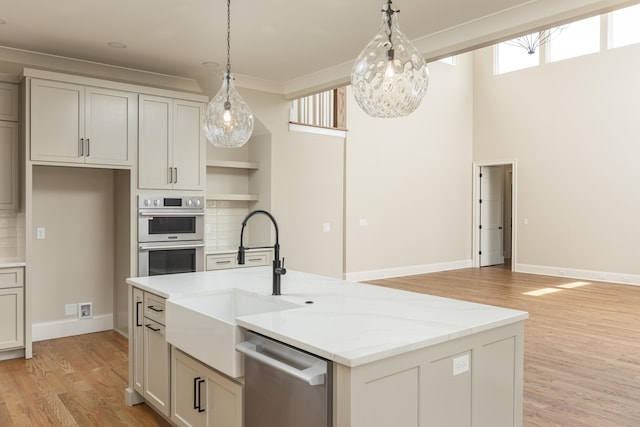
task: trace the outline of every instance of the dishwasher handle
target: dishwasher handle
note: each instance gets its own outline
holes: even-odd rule
[[[236,345],[236,350],[248,357],[252,358],[275,369],[288,374],[305,382],[312,386],[321,385],[325,384],[326,370],[326,363],[321,361],[305,369],[301,370],[287,364],[279,360],[274,359],[258,351],[256,345],[248,341],[246,341]]]

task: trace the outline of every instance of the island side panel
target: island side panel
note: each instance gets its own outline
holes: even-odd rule
[[[384,427],[390,425],[424,427],[436,425],[486,427],[510,427],[522,425],[523,361],[524,321],[515,323],[367,364],[352,368],[341,365],[336,365],[334,383],[334,427]]]

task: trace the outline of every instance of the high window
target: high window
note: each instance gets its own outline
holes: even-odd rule
[[[565,28],[554,38],[548,43],[547,48],[548,62],[554,62],[575,57],[597,52],[600,50],[600,17],[596,16],[579,21],[573,22]]]
[[[539,54],[537,51],[531,54],[527,52],[524,48],[515,44],[511,41],[500,43],[496,46],[495,53],[496,62],[495,67],[497,74],[501,74],[532,67],[539,65]],[[537,34],[532,34],[524,37],[528,38],[535,37]]]
[[[614,48],[630,45],[631,44],[640,43],[640,5],[636,5],[630,7],[612,12],[609,17],[609,25],[610,29],[609,40],[609,47]]]

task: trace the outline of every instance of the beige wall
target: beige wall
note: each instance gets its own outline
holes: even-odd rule
[[[640,81],[637,76],[640,62],[640,45],[635,45],[497,76],[492,75],[492,48],[486,48],[475,53],[474,134],[474,161],[517,159],[517,213],[514,224],[517,228],[517,270],[617,281],[640,283],[637,243],[640,239],[640,227],[636,224],[640,214],[640,177],[638,136],[640,132]],[[529,225],[523,224],[526,217]]]
[[[45,240],[36,240],[34,229],[33,255],[28,266],[32,273],[32,319],[34,324],[77,319],[77,315],[65,316],[65,304],[74,304],[93,301],[94,316],[112,315],[114,296],[114,173],[110,170],[39,166],[35,166],[33,172],[33,227],[45,227]]]
[[[257,121],[260,135],[250,140],[248,149],[250,159],[262,163],[252,185],[257,187],[262,200],[251,207],[269,210],[277,219],[280,230],[281,256],[285,256],[285,264],[287,268],[342,278],[343,264],[343,169],[344,141],[340,138],[293,132],[289,132],[289,119],[291,103],[279,95],[239,88],[241,94],[250,107]],[[219,83],[212,79],[199,82],[205,93],[211,97],[216,94]],[[263,236],[252,231],[251,236],[255,244],[262,243]],[[322,231],[322,223],[330,223],[331,230],[327,234]],[[270,189],[265,187],[264,180],[270,180]],[[261,220],[256,217],[256,224],[251,223],[254,228]],[[283,280],[283,289],[286,282],[286,276]]]
[[[288,268],[337,277],[342,277],[342,257],[343,175],[343,159],[344,145],[343,140],[339,138],[301,133],[289,132],[288,125],[291,103],[280,96],[251,91],[242,92],[257,118],[268,128],[271,134],[271,208],[280,225],[281,255],[285,257],[285,264]],[[332,230],[328,233],[322,233],[322,223],[329,223]],[[283,289],[286,283],[286,277],[283,281]]]
[[[426,96],[418,110],[407,117],[394,119],[377,119],[369,117],[359,109],[349,90],[347,109],[348,134],[346,152],[346,273],[349,278],[360,279],[407,274],[469,265],[471,253],[471,162],[472,140],[472,56],[460,55],[457,67],[438,62],[430,64],[430,86]],[[366,219],[369,225],[361,226],[360,219]]]

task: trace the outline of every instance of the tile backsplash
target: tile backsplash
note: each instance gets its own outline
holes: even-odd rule
[[[20,257],[22,251],[18,244],[18,239],[20,228],[18,222],[17,214],[13,212],[0,212],[0,259],[15,259]],[[23,237],[24,233],[21,234]]]
[[[242,201],[231,201],[207,200],[206,206],[205,227],[205,239],[208,250],[236,250],[239,244],[242,221],[249,212],[248,202]],[[245,230],[245,240],[248,240],[248,230]]]

